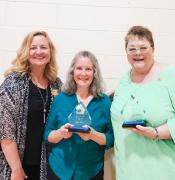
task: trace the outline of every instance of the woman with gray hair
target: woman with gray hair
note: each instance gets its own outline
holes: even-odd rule
[[[63,88],[63,92],[55,97],[48,119],[48,122],[46,126],[44,136],[45,140],[53,144],[51,153],[49,155],[49,160],[52,176],[52,180],[60,179],[64,180],[77,179],[85,179],[83,180],[96,179],[100,180],[103,179],[104,154],[105,150],[113,146],[113,133],[110,118],[110,109],[111,103],[109,97],[103,93],[102,83],[102,79],[97,59],[91,52],[86,51],[82,51],[75,55],[68,71],[67,80]],[[79,105],[84,108],[85,112],[89,115],[90,124],[84,123],[84,127],[73,128],[69,121],[73,111],[78,109]]]

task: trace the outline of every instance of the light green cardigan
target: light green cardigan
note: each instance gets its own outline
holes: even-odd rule
[[[117,173],[116,178],[118,180],[171,180],[175,178],[175,67],[170,66],[160,74],[159,78],[150,82],[150,83],[139,85],[132,82],[130,78],[130,73],[124,76],[119,85],[116,91],[114,96],[114,100],[111,107],[111,115],[114,132],[115,140],[115,155],[116,169]],[[157,127],[163,124],[167,123],[172,139],[166,140],[159,140],[157,141],[138,135],[131,131],[122,128],[123,116],[122,118],[121,112],[126,103],[132,94],[137,99],[146,112],[146,118],[148,125],[153,127]]]

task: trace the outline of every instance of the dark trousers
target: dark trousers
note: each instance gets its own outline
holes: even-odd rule
[[[28,178],[26,179],[29,180],[40,180],[40,165],[29,165],[23,164],[23,168]]]
[[[47,167],[47,179],[50,180],[60,180],[55,174],[52,170],[48,164]]]
[[[48,180],[60,180],[54,173],[50,167],[49,165],[47,169],[48,169],[47,175],[48,177],[47,176]],[[104,180],[103,175],[104,177],[104,172],[102,169],[97,175],[90,179],[91,180]],[[70,179],[73,180],[73,179],[74,178]]]
[[[104,171],[102,169],[97,175],[90,179],[93,180],[104,180]]]

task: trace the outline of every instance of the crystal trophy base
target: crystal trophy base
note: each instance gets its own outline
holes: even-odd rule
[[[122,125],[123,128],[131,128],[129,127],[133,128],[136,128],[136,125],[146,126],[146,121],[144,120],[125,120]]]
[[[88,127],[84,127],[76,125],[74,125],[68,128],[69,133],[70,132],[79,132],[84,133],[88,133],[92,130]]]

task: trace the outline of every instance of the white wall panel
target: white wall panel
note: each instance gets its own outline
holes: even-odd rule
[[[37,3],[37,1],[34,3],[26,3],[25,1],[23,2],[8,2],[6,6],[6,16],[5,21],[7,26],[19,26],[46,27],[55,27],[57,20],[56,21],[57,14],[57,10],[58,10],[57,6],[54,5],[56,4],[45,4]]]
[[[11,65],[11,59],[12,61],[15,56],[15,52],[9,51],[0,50],[0,73],[1,71],[0,75],[0,79],[1,83],[4,77],[3,73],[5,69],[9,68]]]
[[[4,1],[0,1],[0,27],[3,26],[4,22],[4,16],[6,8],[5,7],[5,2]]]
[[[159,32],[160,31],[166,31],[167,29],[167,25],[171,27],[170,31],[174,31],[175,29],[175,28],[172,24],[171,19],[175,18],[175,11],[171,10],[161,9],[150,9],[138,8],[116,7],[104,7],[86,6],[76,5],[78,6],[70,5],[61,5],[59,10],[58,25],[59,28],[82,29],[96,30],[107,31],[126,31],[131,25],[136,24],[142,24],[152,26]],[[164,22],[164,28],[159,29],[160,25],[162,26],[162,22]]]
[[[121,42],[123,42],[124,38],[123,34],[119,32],[110,32],[92,31],[70,30],[65,29],[67,30],[56,31],[58,32],[53,32],[51,33],[55,36],[53,38],[56,42],[58,46],[59,46],[58,51],[69,53],[75,53],[80,50],[85,49],[91,50],[95,53],[108,54],[123,54],[124,52],[124,48],[125,47],[121,46]]]
[[[145,9],[147,8],[160,9],[174,9],[174,0],[168,0],[164,1],[160,0],[155,0],[153,1],[149,0],[145,1],[141,0],[36,0],[5,0],[3,1],[10,2],[29,2],[33,3],[37,2],[37,3],[60,4],[76,5],[93,6],[100,6],[111,7],[109,6],[116,7],[120,7],[118,8],[125,7],[131,7],[129,8],[137,7],[141,7]]]

